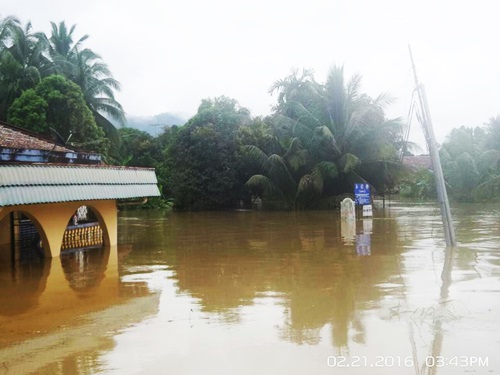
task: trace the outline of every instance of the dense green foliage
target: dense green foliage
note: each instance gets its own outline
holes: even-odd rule
[[[61,76],[53,75],[43,79],[34,89],[29,89],[13,102],[8,112],[8,122],[48,136],[56,134],[61,137],[63,142],[71,140],[72,145],[84,150],[91,150],[106,153],[109,141],[104,137],[104,132],[96,124],[90,110],[86,104],[81,90],[77,85]]]
[[[98,55],[88,48],[83,48],[82,44],[89,36],[84,36],[75,43],[73,39],[74,25],[68,30],[63,20],[58,26],[53,22],[50,38],[43,33],[34,33],[30,22],[24,28],[16,17],[7,17],[0,20],[0,120],[16,119],[17,123],[28,126],[32,129],[46,129],[55,125],[52,121],[63,121],[64,118],[54,119],[55,114],[50,112],[58,106],[53,102],[44,110],[49,111],[49,116],[42,116],[44,103],[31,92],[22,98],[22,105],[18,102],[15,109],[10,110],[17,99],[30,90],[39,91],[38,87],[43,79],[58,74],[73,82],[80,88],[82,97],[93,118],[93,123],[103,129],[105,133],[97,132],[101,139],[96,141],[93,134],[87,132],[87,127],[77,136],[73,123],[68,123],[66,131],[58,127],[60,134],[74,133],[72,140],[77,140],[75,145],[84,144],[86,149],[92,149],[92,141],[97,146],[92,150],[106,153],[107,147],[102,147],[107,143],[112,143],[114,155],[118,152],[120,139],[115,128],[104,115],[114,118],[120,122],[124,123],[124,113],[122,107],[114,98],[114,91],[119,89],[120,85],[112,76],[107,66]],[[73,103],[66,106],[67,111],[76,110],[75,114],[69,113],[65,115],[74,122],[81,118],[87,125],[87,110],[83,110],[80,104],[76,105]],[[29,116],[29,107],[35,110],[33,115]],[[104,135],[112,141],[105,141]],[[64,91],[60,91],[61,95],[66,95]]]
[[[472,128],[462,127],[452,131],[440,151],[445,177],[449,185],[449,192],[455,198],[463,201],[486,200],[498,199],[500,171],[500,116],[495,118],[491,118],[488,123],[481,127]]]
[[[397,120],[386,120],[382,106],[389,101],[384,95],[374,100],[358,92],[360,77],[355,77],[345,86],[342,68],[333,68],[325,84],[317,83],[307,70],[300,77],[296,72],[273,85],[271,91],[278,91],[278,102],[271,117],[252,119],[248,110],[239,106],[235,100],[224,97],[203,100],[196,115],[184,126],[169,128],[157,139],[157,146],[152,146],[144,133],[134,148],[142,150],[145,143],[149,151],[142,152],[158,170],[165,196],[172,197],[178,209],[215,209],[234,208],[242,204],[248,206],[253,198],[261,198],[267,205],[288,209],[324,207],[333,205],[337,196],[352,192],[353,182],[369,182],[382,193],[394,187],[402,168],[398,157],[401,146],[401,123]],[[121,157],[123,161],[139,160],[132,149]],[[158,146],[161,151],[152,152]]]
[[[118,130],[122,141],[121,143],[119,164],[137,167],[156,167],[159,161],[159,156],[161,155],[161,151],[159,143],[153,136],[143,131],[125,127]]]
[[[500,116],[492,118],[482,126],[473,128],[464,126],[453,129],[440,149],[441,162],[449,196],[453,199],[468,202],[487,200],[492,201],[497,201],[500,193]],[[407,196],[422,198],[430,198],[436,196],[434,178],[432,172],[427,170],[418,170],[402,185],[402,193]]]
[[[113,77],[108,67],[96,53],[82,46],[89,36],[74,40],[75,25],[68,28],[64,22],[52,23],[51,35],[33,32],[30,22],[24,26],[14,17],[0,18],[0,119],[48,135],[54,135],[73,146],[102,153],[108,162],[135,167],[155,167],[163,198],[151,200],[149,207],[164,207],[173,204],[180,209],[225,209],[250,206],[258,197],[266,206],[284,209],[326,208],[337,205],[339,197],[352,193],[354,183],[370,183],[374,192],[382,195],[400,190],[402,195],[423,198],[435,197],[435,185],[432,171],[424,169],[411,172],[401,164],[401,156],[408,148],[402,123],[399,119],[387,119],[384,110],[391,100],[386,94],[373,99],[360,91],[361,77],[357,75],[346,81],[342,67],[333,66],[324,82],[318,82],[310,70],[296,71],[271,85],[270,94],[278,94],[271,116],[251,118],[249,111],[238,104],[236,100],[222,96],[203,100],[196,114],[183,126],[166,127],[157,137],[132,128],[115,129],[109,119],[124,124],[124,111],[113,95],[121,86]],[[454,129],[440,149],[445,178],[451,198],[465,201],[491,199],[500,195],[500,117],[494,117],[483,127]]]
[[[237,138],[240,127],[244,126],[250,122],[250,115],[247,109],[239,107],[236,101],[225,97],[220,97],[213,100],[203,100],[196,115],[184,126],[175,133],[174,138],[166,153],[168,168],[171,173],[169,177],[169,185],[177,207],[192,209],[215,209],[236,207],[239,198],[242,185],[238,179],[238,143]]]
[[[273,150],[267,150],[255,145],[249,145],[244,148],[259,167],[259,172],[250,178],[247,184],[255,194],[267,199],[277,199],[285,202],[287,208],[301,208],[324,207],[332,197],[352,192],[353,184],[357,182],[370,183],[381,193],[394,187],[401,169],[398,150],[401,146],[402,128],[400,120],[386,120],[382,106],[390,101],[383,95],[374,100],[366,95],[359,93],[360,77],[356,75],[345,85],[342,67],[333,67],[324,84],[317,83],[310,71],[294,72],[285,79],[275,82],[270,92],[278,91],[278,102],[271,120],[274,130]]]
[[[425,168],[419,168],[410,173],[409,173],[401,180],[399,193],[403,197],[422,199],[436,198],[437,195],[436,190],[435,177],[433,171],[429,169]]]

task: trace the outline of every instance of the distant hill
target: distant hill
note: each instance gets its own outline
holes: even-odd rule
[[[126,126],[144,131],[154,136],[158,135],[162,133],[164,127],[168,127],[174,125],[184,125],[187,121],[187,120],[177,115],[168,112],[152,116],[127,116],[127,122]],[[118,127],[120,126],[114,125]]]

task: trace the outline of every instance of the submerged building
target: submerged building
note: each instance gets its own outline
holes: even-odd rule
[[[141,202],[144,198],[160,196],[154,169],[114,166],[106,165],[99,154],[78,151],[26,130],[0,122],[0,262],[21,259],[25,257],[58,257],[62,252],[91,247],[109,247],[117,245],[117,204],[129,202]]]

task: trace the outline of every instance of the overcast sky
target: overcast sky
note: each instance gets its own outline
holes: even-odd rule
[[[362,91],[374,97],[383,92],[389,92],[397,101],[388,108],[389,117],[407,117],[414,85],[408,48],[411,43],[420,81],[425,84],[436,135],[441,143],[453,127],[481,125],[500,113],[500,45],[498,19],[500,6],[496,0],[463,1],[459,0],[311,0],[305,1],[247,0],[146,0],[140,1],[118,0],[0,0],[0,16],[15,15],[24,23],[31,20],[34,30],[50,33],[50,21],[66,21],[67,26],[76,24],[75,39],[89,33],[85,46],[100,54],[123,87],[117,98],[129,115],[153,115],[170,111],[188,118],[195,114],[202,98],[225,95],[235,99],[255,116],[268,114],[276,99],[267,92],[273,82],[288,75],[293,68],[313,68],[317,82],[324,82],[328,70],[333,64],[344,65],[346,77],[358,72],[363,76]],[[411,140],[423,142],[418,123],[413,123]]]

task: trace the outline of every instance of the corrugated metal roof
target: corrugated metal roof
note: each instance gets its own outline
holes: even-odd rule
[[[64,202],[88,200],[119,199],[127,199],[141,197],[145,197],[160,196],[157,185],[147,184],[143,185],[86,185],[64,186],[21,186],[1,188],[0,206],[10,206],[26,204],[34,204]]]
[[[160,196],[156,176],[153,169],[144,169],[119,167],[32,165],[21,165],[17,166],[0,166],[0,206],[89,200],[112,199],[123,199],[143,197]]]
[[[85,166],[23,165],[0,165],[0,186],[44,185],[89,184],[98,184],[102,183],[113,184],[132,184],[157,183],[156,176],[154,170],[148,169],[129,168],[121,167]]]

